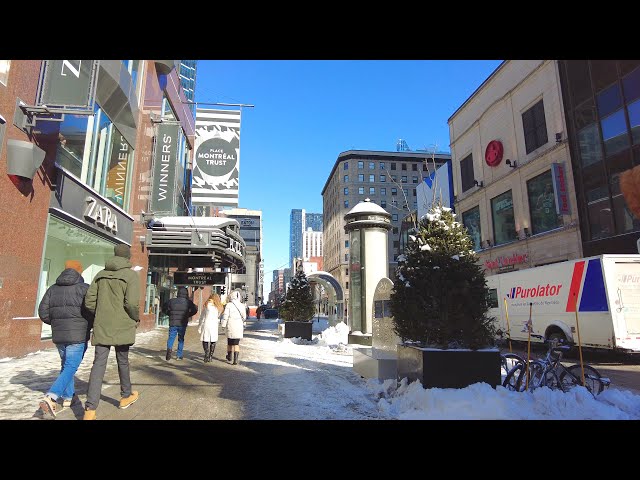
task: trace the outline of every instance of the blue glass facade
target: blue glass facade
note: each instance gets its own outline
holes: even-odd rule
[[[179,74],[181,83],[186,97],[188,101],[195,102],[195,92],[197,68],[197,60],[180,60]],[[188,105],[195,116],[195,104]]]
[[[323,214],[319,213],[306,213],[304,209],[292,209],[290,217],[290,237],[289,260],[290,267],[293,268],[293,258],[302,257],[302,244],[303,232],[306,231],[310,226],[313,231],[322,232],[323,230]]]

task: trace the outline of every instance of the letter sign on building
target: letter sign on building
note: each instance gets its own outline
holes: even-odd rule
[[[92,109],[94,100],[93,96],[97,79],[97,60],[45,60],[43,68],[43,81],[37,97],[37,105],[73,107],[84,109]]]
[[[553,185],[555,193],[556,208],[557,214],[570,215],[569,197],[567,187],[567,181],[565,172],[564,163],[552,163],[551,168]]]

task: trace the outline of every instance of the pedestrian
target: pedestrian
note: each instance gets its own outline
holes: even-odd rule
[[[95,348],[95,355],[90,375],[84,416],[84,420],[95,420],[108,358],[111,346],[115,348],[120,385],[121,398],[119,404],[119,409],[126,409],[139,399],[139,393],[132,390],[130,378],[129,349],[135,342],[136,330],[139,324],[139,305],[140,287],[138,275],[133,269],[129,259],[131,255],[129,246],[122,244],[114,246],[114,256],[106,260],[104,269],[97,274],[87,292],[85,299],[86,306],[95,316],[91,341]]]
[[[243,331],[246,324],[246,311],[244,306],[240,301],[240,294],[237,290],[230,293],[230,300],[225,307],[222,322],[222,327],[226,328],[227,336],[227,354],[226,359],[231,362],[233,356],[233,365],[238,364],[239,360],[239,347],[240,341],[243,337]]]
[[[172,349],[177,334],[178,340],[178,345],[176,353],[176,360],[183,360],[183,352],[185,336],[189,318],[197,313],[198,308],[189,297],[187,287],[178,287],[177,298],[173,298],[166,302],[163,308],[164,312],[169,316],[169,328],[166,355],[166,360],[169,361],[172,357]]]
[[[43,323],[51,325],[52,341],[56,346],[61,360],[61,369],[58,376],[39,405],[38,417],[45,418],[55,418],[57,413],[64,408],[80,402],[75,392],[74,377],[87,349],[90,332],[93,322],[93,315],[84,307],[84,299],[89,286],[82,277],[83,268],[81,262],[74,260],[65,261],[65,268],[57,278],[55,283],[47,289],[39,305],[38,313]]]
[[[198,332],[201,334],[200,339],[202,343],[204,351],[204,363],[211,362],[219,334],[218,330],[221,318],[224,308],[218,294],[212,293],[204,305],[199,320]]]

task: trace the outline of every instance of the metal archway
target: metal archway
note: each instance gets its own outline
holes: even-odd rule
[[[329,325],[333,326],[342,321],[346,321],[344,318],[344,297],[342,288],[340,284],[330,273],[323,271],[316,271],[307,275],[307,278],[311,284],[316,283],[322,285],[325,289],[328,295],[328,302],[329,310],[328,319]]]

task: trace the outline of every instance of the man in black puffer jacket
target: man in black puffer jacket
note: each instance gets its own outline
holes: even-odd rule
[[[61,360],[61,372],[50,388],[44,399],[40,403],[41,414],[46,418],[55,418],[57,412],[65,406],[70,406],[73,401],[79,401],[75,394],[74,377],[86,351],[93,322],[93,315],[85,308],[84,299],[89,286],[83,279],[81,275],[83,268],[79,261],[70,260],[65,263],[65,269],[58,277],[55,284],[48,288],[39,305],[39,316],[44,323],[51,325],[53,342],[57,347]],[[62,405],[57,404],[61,399]]]
[[[164,304],[163,308],[164,312],[169,316],[169,334],[167,343],[166,358],[167,361],[171,359],[173,345],[176,335],[178,336],[178,345],[176,355],[177,360],[183,360],[183,351],[186,329],[188,324],[189,318],[197,313],[198,308],[188,297],[188,291],[186,287],[179,287],[176,298],[171,299]]]

